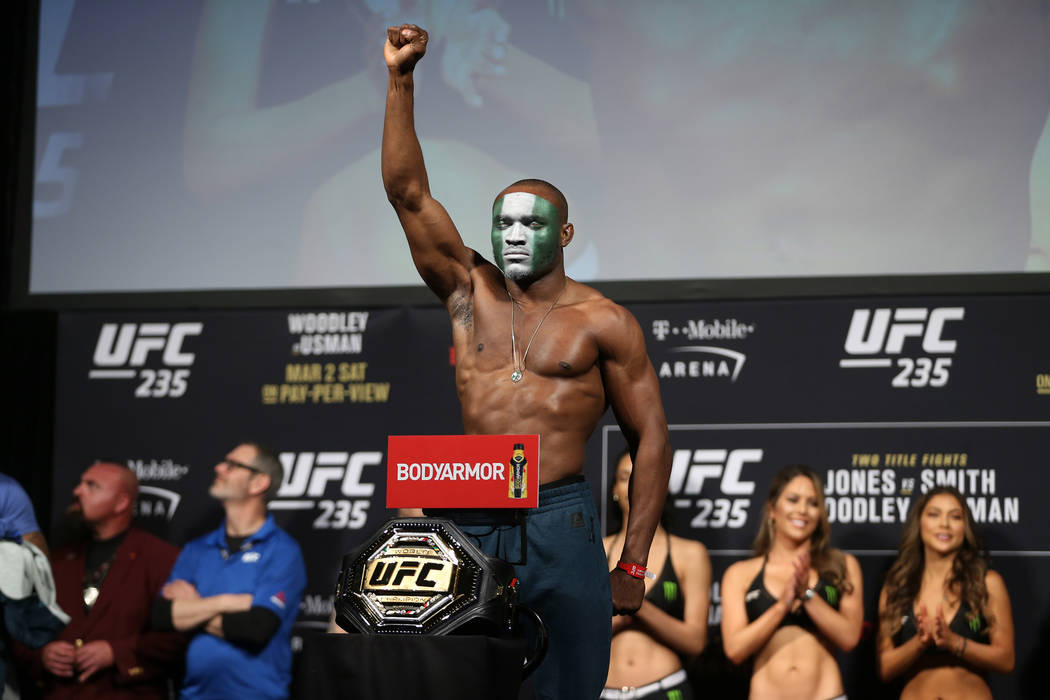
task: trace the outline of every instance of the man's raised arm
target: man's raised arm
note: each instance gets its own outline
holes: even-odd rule
[[[428,36],[420,27],[407,24],[388,28],[384,56],[389,72],[389,78],[382,146],[382,176],[385,189],[406,234],[415,266],[428,287],[446,302],[453,293],[470,289],[469,271],[473,263],[474,253],[465,246],[454,224],[442,205],[431,196],[421,148],[414,127],[414,67],[425,54]]]

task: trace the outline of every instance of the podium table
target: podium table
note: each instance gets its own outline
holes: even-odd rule
[[[464,635],[432,636],[398,635],[317,634],[304,636],[292,690],[292,698],[323,700],[329,698],[367,698],[371,700],[483,700],[516,699],[521,685],[521,667],[527,652],[525,639]]]

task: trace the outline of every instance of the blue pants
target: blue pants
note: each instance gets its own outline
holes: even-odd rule
[[[579,482],[539,489],[539,507],[529,511],[526,518],[527,564],[515,564],[520,601],[540,614],[549,632],[549,648],[546,657],[531,677],[538,698],[545,700],[593,700],[598,698],[607,677],[610,652],[612,608],[608,565],[599,530],[600,526],[588,483]],[[461,525],[463,531],[472,536],[486,554],[514,562],[521,560],[520,531],[515,525]]]

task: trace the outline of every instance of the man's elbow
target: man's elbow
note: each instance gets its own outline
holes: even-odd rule
[[[425,188],[416,182],[406,181],[399,178],[390,178],[384,177],[384,186],[388,200],[396,211],[419,211],[427,194]]]
[[[152,605],[151,612],[151,628],[160,632],[170,632],[175,630],[173,616],[173,602],[164,598],[156,598]]]
[[[254,606],[247,611],[224,614],[222,621],[222,634],[225,639],[254,653],[261,651],[270,641],[280,628],[281,621],[277,614],[266,608],[259,606]]]

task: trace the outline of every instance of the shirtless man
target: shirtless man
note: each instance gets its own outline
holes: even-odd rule
[[[610,613],[629,614],[641,607],[644,580],[618,567],[608,572],[592,498],[582,477],[586,441],[610,405],[628,442],[636,466],[630,482],[630,516],[621,562],[644,567],[667,489],[671,449],[657,379],[646,354],[643,335],[637,321],[625,309],[565,275],[563,249],[574,238],[564,197],[554,186],[539,180],[518,181],[499,193],[494,203],[491,235],[496,265],[466,246],[443,206],[431,196],[421,149],[414,128],[413,68],[426,51],[428,33],[412,24],[389,28],[384,51],[389,77],[382,149],[382,172],[385,189],[405,231],[416,269],[450,312],[456,356],[456,380],[465,431],[470,434],[540,434],[542,450],[539,506],[527,515],[528,565],[517,568],[522,601],[540,612],[550,631],[549,654],[533,677],[541,698],[595,698],[604,684],[609,656]],[[469,528],[489,554],[517,561],[517,536],[490,525]],[[558,109],[536,94],[536,109]]]

